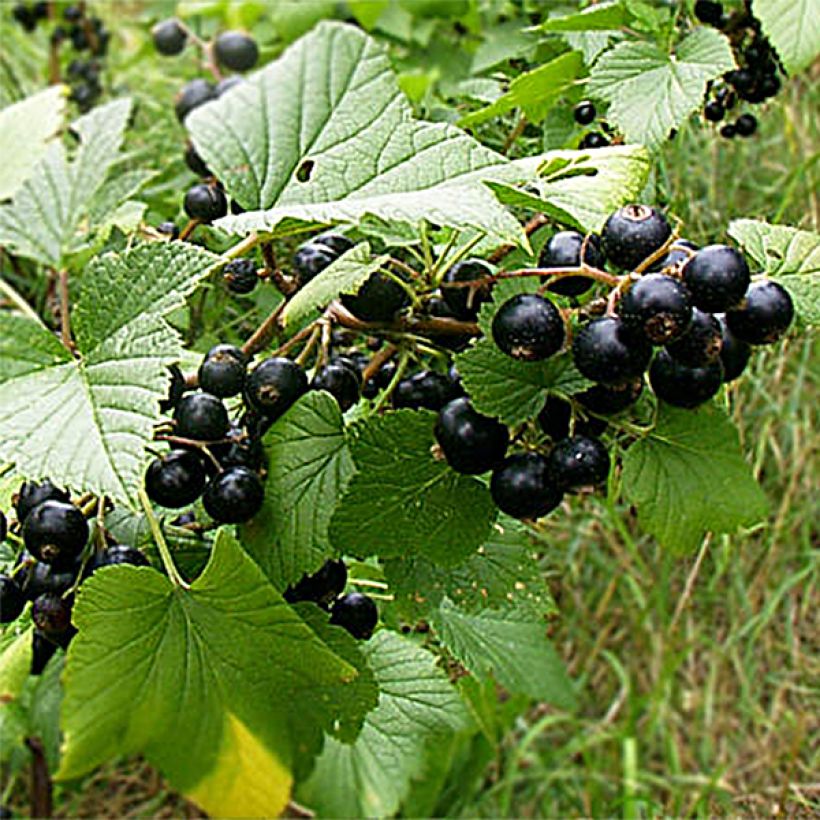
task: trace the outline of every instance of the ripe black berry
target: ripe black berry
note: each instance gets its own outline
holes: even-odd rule
[[[723,7],[721,3],[708,0],[697,0],[694,9],[696,18],[703,23],[716,27],[721,27],[723,16]]]
[[[260,470],[265,465],[265,452],[260,439],[252,435],[238,422],[232,422],[227,441],[210,446],[210,450],[223,468],[234,466],[243,466],[256,471]]]
[[[189,218],[199,220],[203,222],[209,222],[223,217],[227,214],[228,206],[227,199],[223,191],[216,186],[201,183],[191,187],[186,193],[183,205],[185,211]]]
[[[587,125],[593,122],[597,115],[596,109],[593,103],[589,101],[583,101],[574,107],[573,115],[576,122],[581,125]]]
[[[376,322],[387,322],[392,320],[398,311],[402,309],[408,302],[408,295],[404,288],[392,278],[378,271],[366,281],[355,295],[347,294],[342,296],[341,302],[350,312],[363,321]]]
[[[707,121],[712,122],[719,122],[725,115],[725,110],[723,105],[716,101],[709,101],[704,108],[704,116]]]
[[[172,240],[178,238],[180,233],[179,227],[173,222],[169,221],[166,221],[159,224],[156,229],[158,233],[168,236]]]
[[[734,123],[736,132],[740,137],[747,137],[751,136],[756,132],[758,124],[756,117],[751,114],[741,114]]]
[[[485,285],[476,288],[470,287],[447,287],[447,283],[454,283],[480,280],[492,275],[492,269],[488,263],[480,259],[466,259],[447,270],[443,279],[441,291],[445,303],[454,317],[463,320],[474,320],[478,314],[481,304],[489,300],[489,288]]]
[[[733,139],[736,135],[736,128],[734,124],[728,123],[720,128],[720,136],[726,139]]]
[[[70,495],[66,490],[57,488],[50,480],[46,479],[40,483],[26,481],[21,486],[14,504],[18,522],[24,524],[29,513],[37,506],[47,500],[66,502],[70,501]]]
[[[632,381],[641,376],[649,365],[652,349],[645,337],[630,333],[618,317],[603,317],[592,321],[580,329],[574,338],[572,350],[575,363],[581,373],[593,381],[616,385]]]
[[[238,294],[247,294],[253,291],[259,281],[256,270],[256,266],[253,259],[243,258],[233,260],[227,264],[223,270],[223,277],[227,284],[229,290]]]
[[[426,409],[437,411],[453,399],[457,398],[451,380],[445,375],[434,371],[424,370],[398,382],[392,394],[392,403],[395,408]]]
[[[378,610],[373,600],[368,596],[357,592],[353,592],[338,598],[333,605],[330,618],[330,623],[342,627],[356,639],[365,640],[370,639],[378,622]]]
[[[549,472],[548,461],[544,456],[534,453],[525,453],[512,455],[493,471],[490,486],[493,501],[502,512],[520,519],[537,519],[547,514],[557,507],[561,500],[563,494],[555,485]]]
[[[6,575],[0,575],[0,623],[9,623],[17,619],[20,615],[25,607],[26,599],[24,592],[18,585],[13,578]]]
[[[145,477],[145,487],[148,497],[155,503],[168,508],[181,508],[194,502],[203,492],[206,480],[205,468],[199,455],[193,450],[172,450],[151,462],[147,469]]]
[[[688,328],[692,320],[692,309],[688,289],[675,278],[658,273],[651,273],[643,276],[634,283],[623,296],[619,304],[618,313],[625,327],[630,331],[637,333],[643,333],[650,342],[657,345],[665,344],[681,336]]]
[[[690,292],[694,306],[711,313],[725,311],[739,303],[745,294],[750,282],[750,274],[748,266],[742,254],[729,246],[717,244],[705,247],[696,253],[683,267],[683,279]]]
[[[318,245],[313,242],[308,242],[299,247],[293,257],[292,263],[299,285],[303,286],[330,265],[335,260],[336,255],[328,246]]]
[[[209,82],[200,78],[196,78],[185,85],[181,90],[177,96],[175,104],[175,111],[177,118],[180,122],[184,122],[185,118],[194,110],[200,106],[214,99],[216,95],[214,86]]]
[[[723,366],[724,373],[723,378],[725,384],[736,379],[744,372],[751,355],[751,346],[746,342],[738,338],[732,333],[727,324],[724,316],[719,316],[719,320],[722,333],[722,343],[720,353],[720,360]]]
[[[31,614],[32,620],[36,628],[48,638],[59,645],[65,646],[74,629],[71,623],[72,600],[53,593],[47,593],[37,598],[33,603]]]
[[[760,93],[765,98],[770,98],[776,96],[780,90],[781,86],[781,81],[775,74],[768,74],[761,79],[760,84]]]
[[[790,295],[780,284],[770,280],[761,280],[751,284],[740,305],[726,313],[726,323],[733,334],[739,339],[753,345],[771,344],[779,340],[788,328],[794,317],[794,306]]]
[[[583,248],[583,262],[591,267],[602,268],[605,261],[600,245],[600,238],[593,233],[586,237],[577,231],[561,231],[552,236],[544,246],[539,256],[538,263],[539,268],[572,268],[581,266]],[[593,284],[593,280],[580,276],[572,276],[558,279],[550,283],[547,290],[569,296],[577,296],[587,291]]]
[[[670,271],[672,269],[677,269],[687,262],[690,257],[700,248],[691,241],[684,239],[677,239],[672,243],[667,254],[663,257],[651,265],[648,270],[652,272]]]
[[[558,396],[550,394],[546,398],[544,406],[538,416],[538,423],[545,434],[555,441],[565,438],[569,434],[572,411],[571,404]]]
[[[78,508],[68,503],[50,500],[42,503],[33,509],[26,519],[23,529],[23,535],[26,548],[36,559],[52,565],[58,569],[70,568],[88,540],[89,530],[85,517]]]
[[[663,214],[658,210],[645,205],[627,205],[612,214],[608,219],[602,232],[602,243],[607,259],[618,267],[627,270],[633,270],[643,261],[662,247],[671,235],[671,227]]]
[[[152,30],[152,35],[154,46],[159,53],[165,56],[174,56],[179,54],[184,50],[187,40],[187,31],[177,19],[173,18],[157,23]]]
[[[651,385],[658,398],[673,406],[690,409],[696,407],[712,398],[718,392],[723,380],[723,369],[719,359],[701,367],[691,368],[678,362],[665,350],[661,350],[655,357],[650,368],[649,375]]]
[[[702,367],[718,358],[721,349],[722,339],[721,327],[717,319],[713,315],[694,308],[693,313],[692,324],[682,336],[667,346],[667,350],[675,360],[690,367]]]
[[[570,490],[602,483],[607,479],[610,467],[610,458],[606,448],[600,439],[577,435],[558,442],[548,456],[548,465],[551,477],[556,486],[563,490]]]
[[[247,467],[237,466],[225,470],[210,480],[203,495],[203,505],[206,512],[217,522],[233,524],[248,521],[260,510],[264,499],[264,487],[258,475]]]
[[[603,133],[593,131],[584,136],[579,143],[579,150],[590,149],[594,149],[603,148],[609,146],[610,142]]]
[[[49,592],[61,594],[70,588],[76,579],[81,563],[79,558],[69,567],[61,571],[50,565],[37,561],[27,550],[23,550],[22,554],[15,564],[14,579],[28,600],[33,600],[43,594]]]
[[[551,301],[535,294],[518,294],[505,302],[495,314],[492,324],[492,336],[498,347],[505,353],[515,359],[526,361],[542,360],[558,352],[564,343],[565,331],[563,320],[559,311]]]
[[[192,144],[188,144],[184,156],[184,160],[189,169],[198,176],[203,177],[207,177],[212,176],[211,172]]]
[[[276,419],[292,406],[308,389],[308,382],[305,373],[300,366],[286,358],[275,357],[267,359],[258,365],[246,378],[245,399],[252,408],[271,419]]]
[[[303,576],[295,585],[285,590],[284,597],[290,604],[302,601],[311,601],[324,608],[329,608],[332,602],[343,592],[347,582],[347,570],[343,561],[330,559],[315,574]]]
[[[497,420],[483,415],[477,412],[466,397],[460,397],[450,402],[441,409],[435,427],[435,436],[450,466],[458,472],[465,474],[480,474],[496,467],[504,458],[509,441],[509,434],[507,428]]]
[[[6,517],[4,513],[0,510],[0,542],[4,541],[7,535],[8,531],[8,526]]]
[[[37,19],[30,7],[23,3],[17,3],[12,10],[12,16],[21,26],[27,32],[32,32],[36,27]]]
[[[634,404],[639,398],[643,390],[644,382],[643,377],[639,377],[620,385],[612,386],[601,384],[597,384],[574,396],[580,404],[588,410],[599,415],[612,415],[621,412]]]
[[[40,632],[35,629],[32,634],[32,645],[31,674],[35,676],[41,675],[48,663],[58,649],[57,645]]]
[[[205,392],[221,398],[226,398],[239,394],[243,389],[247,364],[247,358],[241,349],[233,345],[221,344],[215,346],[208,351],[198,371],[199,386]]]
[[[126,545],[113,545],[100,552],[95,553],[86,566],[85,572],[86,578],[102,567],[125,564],[136,566],[150,566],[149,561],[141,551]]]
[[[331,362],[316,373],[311,382],[311,388],[315,390],[325,390],[335,398],[342,412],[346,411],[358,401],[360,395],[361,381],[357,373],[345,364],[338,362]]]
[[[244,72],[254,67],[258,61],[259,53],[257,45],[254,39],[245,33],[238,31],[226,31],[217,36],[213,45],[214,53],[219,64],[233,71]]]
[[[174,413],[176,428],[175,432],[177,436],[198,441],[215,441],[224,438],[229,428],[229,419],[227,411],[221,400],[215,396],[204,392],[198,392],[185,395],[179,402]]]

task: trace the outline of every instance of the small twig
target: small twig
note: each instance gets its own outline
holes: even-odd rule
[[[179,241],[186,241],[192,234],[197,227],[201,224],[199,220],[195,219],[191,219],[181,231],[178,237]]]
[[[291,280],[284,276],[277,264],[272,244],[271,242],[264,242],[261,246],[262,256],[265,263],[264,277],[269,279],[284,296],[288,296],[294,293],[298,289],[296,284]]]
[[[704,539],[694,564],[687,578],[683,592],[679,599],[668,630],[666,634],[671,634],[674,630],[681,615],[692,594],[699,572],[702,562],[705,556],[711,541],[711,533],[707,533]]]
[[[279,319],[287,303],[284,299],[274,309],[257,329],[242,346],[243,351],[248,357],[252,356],[263,349],[271,340],[275,334]]]
[[[525,129],[527,124],[526,117],[522,114],[519,118],[515,126],[508,135],[500,152],[502,154],[506,155],[517,139],[521,136]]]
[[[397,364],[396,369],[389,383],[377,400],[374,406],[374,413],[378,412],[382,409],[389,399],[396,386],[402,378],[409,361],[409,351],[404,350],[401,355]]]
[[[255,231],[227,251],[222,254],[221,258],[226,263],[232,260],[240,257],[251,250],[262,241],[260,236]]]
[[[275,357],[284,356],[303,341],[309,338],[316,328],[320,320],[318,319],[309,324],[280,346],[272,355]]]
[[[537,230],[548,223],[548,218],[542,212],[534,216],[525,224],[524,229],[525,234],[529,237]],[[494,251],[487,260],[493,264],[498,264],[503,258],[516,249],[516,245],[511,244],[502,246]]]
[[[332,343],[332,324],[329,319],[321,323],[322,328],[320,349],[316,365],[317,369],[324,367],[328,363],[330,350]]]
[[[45,749],[41,740],[36,737],[30,737],[25,740],[26,747],[30,750],[32,756],[31,779],[31,816],[49,818],[53,813],[52,782],[45,753]]]
[[[494,283],[499,280],[526,277],[538,277],[556,279],[571,277],[583,277],[602,282],[612,287],[620,285],[624,278],[587,265],[582,265],[577,267],[557,268],[524,268],[511,271],[503,271],[495,275],[473,280],[443,283],[441,287],[454,288],[476,288]]]
[[[171,434],[155,433],[154,438],[155,441],[163,441],[168,443],[197,449],[210,459],[218,471],[222,471],[223,467],[209,449],[208,444],[230,443],[230,439],[223,439],[218,441],[205,443],[200,441],[177,436]]]
[[[385,323],[373,322],[368,322],[358,319],[338,302],[334,302],[328,309],[328,314],[339,324],[350,329],[376,334],[381,333],[395,333],[399,334],[412,333],[439,335],[480,335],[480,330],[476,323],[444,318],[407,318]]]
[[[58,287],[60,311],[61,340],[66,347],[73,352],[74,346],[71,335],[69,304],[68,269],[61,269],[58,274]]]
[[[389,343],[375,354],[362,373],[362,380],[363,384],[368,382],[381,368],[385,363],[395,355],[398,350],[397,346]]]
[[[647,257],[635,268],[634,272],[640,274],[647,270],[652,264],[666,255],[672,245],[679,237],[678,231],[673,231],[670,236],[663,245]]]
[[[190,589],[189,585],[181,576],[174,563],[171,553],[155,515],[150,502],[143,488],[139,488],[137,492],[142,505],[163,564],[169,578],[173,584],[183,589]]]
[[[304,369],[307,361],[314,348],[320,339],[322,331],[322,323],[317,323],[312,332],[305,346],[299,355],[295,359],[295,363]]]

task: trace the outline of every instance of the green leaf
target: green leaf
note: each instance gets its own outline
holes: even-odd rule
[[[707,83],[735,67],[730,45],[725,36],[711,29],[698,28],[681,41],[675,53],[667,54],[652,42],[629,42],[620,44],[603,55],[593,67],[588,86],[590,93],[609,102],[608,119],[620,128],[629,142],[640,142],[655,150],[667,139],[671,130],[679,126],[702,105]]]
[[[417,222],[422,219],[459,228],[476,228],[503,242],[525,243],[521,227],[480,182],[509,165],[508,159],[484,147],[451,125],[416,121],[406,100],[402,97],[385,51],[359,29],[348,25],[324,22],[237,89],[191,114],[186,121],[198,152],[248,213],[224,218],[216,224],[230,232],[272,231],[288,217],[321,224],[342,220],[356,221],[368,213],[391,220]]]
[[[16,638],[2,648],[0,655],[0,700],[1,708],[19,695],[30,673],[32,645],[32,628],[24,629]]]
[[[45,155],[17,192],[11,203],[0,207],[0,244],[8,244],[16,253],[54,267],[61,267],[69,254],[79,248],[96,227],[87,221],[89,209],[118,155],[131,109],[131,100],[123,99],[101,106],[77,120],[71,127],[80,140],[79,145],[70,161],[62,142],[52,142]]]
[[[375,674],[381,692],[378,706],[366,716],[363,728],[355,744],[347,745],[328,738],[311,776],[299,789],[299,799],[321,815],[331,817],[388,817],[395,814],[410,788],[412,779],[421,774],[430,746],[466,725],[467,716],[457,692],[436,665],[434,657],[408,640],[388,631],[380,631],[365,645],[363,650]]]
[[[633,444],[627,451],[623,461],[623,491],[627,501],[637,508],[639,523],[665,547],[677,553],[690,552],[699,545],[706,532],[727,533],[756,524],[767,514],[767,501],[743,457],[736,428],[721,410],[708,405],[692,412],[661,405],[657,425],[649,435]]]
[[[820,16],[815,0],[753,0],[752,6],[753,14],[761,23],[764,33],[770,40],[789,74],[795,74],[811,65],[820,51]]]
[[[0,169],[0,201],[13,197],[44,155],[50,142],[57,134],[63,123],[67,102],[66,90],[63,86],[55,85],[0,110],[0,155],[3,159]]]
[[[242,529],[242,539],[252,556],[278,589],[283,589],[306,573],[315,571],[332,552],[328,531],[335,505],[347,486],[354,471],[353,461],[348,450],[342,418],[337,402],[329,395],[320,391],[308,393],[274,424],[264,440],[269,463],[264,506],[259,514]]]
[[[286,328],[297,325],[314,310],[325,306],[342,294],[355,293],[368,278],[385,264],[389,257],[383,256],[372,258],[369,243],[362,242],[344,253],[296,293],[288,303],[282,314],[282,323]]]
[[[217,257],[191,245],[151,243],[119,255],[108,254],[93,261],[82,278],[72,320],[78,355],[74,357],[46,327],[32,320],[0,312],[0,459],[15,463],[19,475],[35,479],[46,477],[80,491],[91,491],[131,505],[146,463],[145,445],[151,440],[153,427],[160,418],[158,404],[168,390],[167,366],[179,358],[183,349],[178,335],[161,317],[184,302],[185,297],[211,269]]]
[[[500,684],[514,694],[521,694],[571,710],[575,702],[572,685],[562,661],[547,637],[545,621],[514,610],[500,610],[486,609],[477,614],[469,614],[458,609],[449,599],[445,599],[434,616],[433,623],[440,640],[472,673],[479,675],[493,675]]]
[[[488,536],[496,511],[486,486],[474,478],[458,474],[432,456],[434,414],[402,410],[358,423],[351,428],[350,448],[357,470],[333,515],[330,528],[331,543],[339,552],[359,556],[378,555],[386,557],[420,554],[437,564],[453,565],[470,555]]]
[[[167,776],[171,783],[210,814],[225,816],[277,816],[288,803],[292,781],[291,766],[296,749],[321,727],[328,728],[341,716],[335,695],[356,679],[356,669],[329,649],[277,593],[225,529],[218,535],[209,566],[189,590],[175,587],[154,569],[122,566],[100,571],[82,585],[74,610],[74,620],[80,631],[69,648],[62,716],[65,744],[58,778],[73,780],[114,756],[141,753]]]
[[[753,220],[741,219],[731,221],[728,231],[729,235],[736,240],[767,276],[775,279],[789,291],[794,300],[798,316],[807,324],[820,324],[820,235],[814,232]]]
[[[551,17],[544,21],[539,27],[541,31],[549,32],[607,31],[617,29],[626,24],[629,18],[628,9],[619,1],[591,6],[575,13],[558,17]]]

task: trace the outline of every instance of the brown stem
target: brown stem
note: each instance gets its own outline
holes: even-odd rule
[[[260,351],[267,346],[275,334],[279,319],[287,303],[284,299],[276,307],[242,346],[243,352],[250,357]]]
[[[294,293],[297,289],[297,285],[292,281],[283,275],[277,264],[272,244],[271,242],[264,242],[261,246],[262,255],[265,265],[263,276],[273,282],[275,286],[284,296],[288,296]]]
[[[544,214],[540,213],[534,216],[525,224],[524,229],[525,234],[529,237],[537,230],[548,222],[548,218]],[[490,255],[489,260],[492,264],[497,264],[505,257],[514,250],[518,246],[510,244],[502,246],[495,251]]]
[[[210,459],[219,471],[222,471],[222,466],[214,456],[207,445],[215,444],[230,443],[229,438],[207,443],[195,440],[168,434],[156,433],[153,440],[162,441],[184,447],[197,449]]]
[[[527,124],[526,116],[521,115],[513,129],[511,130],[506,139],[500,153],[506,155],[517,139],[521,136],[525,129]]]
[[[381,368],[385,363],[395,355],[398,350],[397,345],[389,344],[376,353],[365,368],[362,374],[362,380],[363,384],[368,382]]]
[[[316,324],[305,346],[301,352],[296,358],[295,361],[300,367],[304,368],[313,350],[320,339],[322,331],[322,324]]]
[[[61,341],[71,351],[75,350],[71,335],[69,304],[68,271],[65,268],[58,273],[58,288],[60,311]]]
[[[60,84],[61,80],[61,76],[59,55],[60,43],[52,39],[49,46],[48,63],[48,81],[50,85]]]
[[[350,329],[373,333],[415,333],[435,335],[480,335],[480,329],[476,323],[444,318],[429,318],[419,319],[415,318],[399,319],[393,322],[382,323],[376,322],[367,322],[360,320],[338,303],[333,303],[328,310],[328,314],[339,324]]]
[[[184,228],[183,228],[178,237],[179,241],[186,241],[191,235],[199,224],[201,224],[199,220],[195,219],[191,219]]]
[[[41,740],[36,737],[29,737],[24,741],[32,756],[31,779],[31,789],[30,793],[31,805],[31,817],[50,818],[53,812],[52,791],[52,782],[47,763],[44,746]]]
[[[602,282],[612,287],[618,286],[623,278],[587,265],[582,265],[577,267],[557,268],[524,268],[513,271],[503,271],[495,275],[474,280],[444,283],[441,287],[456,288],[462,288],[466,287],[475,288],[505,279],[535,276],[544,278],[557,279],[576,276],[580,276]]]
[[[666,255],[670,247],[680,236],[674,230],[664,244],[649,256],[644,259],[635,269],[634,272],[640,274],[647,270],[653,263]]]
[[[273,354],[274,357],[284,356],[291,350],[303,341],[311,336],[318,325],[319,321],[318,319],[309,324],[280,346]]]

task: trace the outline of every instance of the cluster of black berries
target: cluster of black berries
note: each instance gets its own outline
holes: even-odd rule
[[[597,116],[597,111],[594,105],[591,101],[586,100],[579,103],[575,106],[573,113],[576,123],[583,126],[589,126],[594,122]],[[593,149],[605,147],[611,145],[611,140],[601,131],[592,130],[587,132],[581,140],[578,146],[579,149]],[[606,123],[601,123],[602,130],[608,131],[609,129]]]
[[[700,21],[723,30],[730,39],[739,68],[726,73],[719,83],[710,84],[709,97],[704,107],[704,118],[711,123],[721,123],[740,100],[750,104],[760,104],[776,96],[781,87],[780,68],[778,58],[769,42],[762,33],[760,23],[751,13],[751,3],[746,3],[744,11],[726,15],[721,3],[699,0],[695,6],[695,13]],[[753,114],[743,113],[732,122],[721,125],[720,133],[724,138],[749,137],[756,132],[758,124],[757,119]]]
[[[16,519],[9,528],[5,515],[0,511],[0,541],[4,540],[10,532],[22,540],[24,546],[10,574],[0,576],[0,623],[10,623],[21,615],[27,602],[32,602],[31,615],[34,628],[31,674],[40,674],[58,647],[66,648],[76,631],[71,622],[71,614],[75,591],[80,583],[101,567],[124,563],[141,566],[149,565],[143,553],[131,547],[110,542],[101,550],[89,548],[89,527],[83,511],[71,501],[69,493],[45,479],[42,483],[24,482],[13,500]]]

